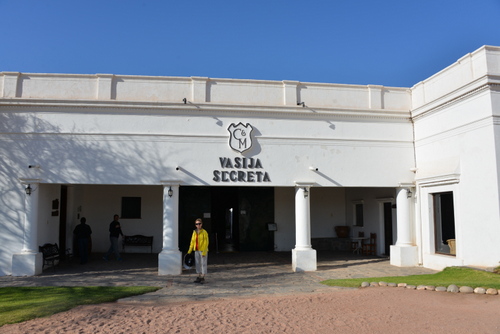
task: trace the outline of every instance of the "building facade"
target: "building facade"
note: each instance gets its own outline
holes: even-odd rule
[[[500,253],[496,240],[500,234],[499,133],[497,118],[500,111],[500,48],[485,46],[466,56],[430,78],[409,88],[275,81],[220,79],[200,77],[148,77],[101,74],[91,75],[45,74],[0,72],[0,148],[2,159],[0,170],[0,275],[36,275],[42,272],[42,257],[37,248],[46,243],[58,243],[61,249],[73,248],[72,231],[83,215],[92,229],[92,251],[105,252],[108,246],[108,227],[115,213],[120,215],[124,234],[154,235],[153,251],[158,253],[158,272],[162,275],[180,275],[182,254],[186,251],[195,218],[202,217],[211,239],[211,250],[265,251],[292,251],[291,265],[294,271],[315,271],[318,245],[337,242],[337,226],[348,226],[350,236],[377,234],[377,255],[388,255],[393,266],[423,266],[436,269],[457,265],[498,266]],[[149,251],[139,248],[130,251]]]

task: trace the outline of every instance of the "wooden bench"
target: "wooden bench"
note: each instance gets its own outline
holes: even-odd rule
[[[153,240],[153,236],[135,235],[131,236],[123,236],[122,241],[122,249],[125,250],[125,246],[148,246],[150,247],[150,251],[152,254]]]
[[[45,266],[51,264],[53,268],[54,266],[55,268],[55,261],[60,261],[60,252],[57,243],[53,244],[47,243],[42,246],[39,246],[39,251],[42,253],[43,257],[43,262],[42,271]]]

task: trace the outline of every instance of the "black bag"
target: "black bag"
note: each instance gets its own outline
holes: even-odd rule
[[[190,254],[186,254],[184,258],[184,263],[186,267],[190,267],[194,266],[195,262],[194,252]]]

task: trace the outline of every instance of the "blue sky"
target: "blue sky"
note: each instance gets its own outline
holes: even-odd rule
[[[76,73],[91,74],[100,73],[163,76],[201,76],[219,78],[282,80],[410,87],[448,66],[466,54],[484,45],[500,45],[500,0],[421,0],[417,1],[397,0],[368,1],[364,0],[335,1],[255,0],[250,1],[230,0],[193,0],[189,1],[149,0],[85,0],[0,0],[0,71],[11,71],[41,73]]]

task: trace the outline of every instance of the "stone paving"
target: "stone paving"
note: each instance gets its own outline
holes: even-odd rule
[[[195,301],[236,297],[250,297],[260,295],[278,295],[330,291],[334,288],[319,283],[326,279],[400,276],[436,273],[434,270],[417,267],[403,268],[391,266],[388,258],[372,257],[353,254],[349,252],[323,252],[318,252],[318,271],[292,273],[290,252],[209,253],[208,272],[205,284],[197,284],[193,282],[196,277],[195,269],[184,269],[182,275],[170,276],[158,276],[157,271],[157,254],[123,254],[124,261],[104,261],[101,254],[92,254],[91,261],[84,265],[80,265],[77,259],[70,259],[53,268],[46,268],[42,275],[31,277],[18,277],[6,276],[0,277],[0,287],[11,286],[154,286],[163,287],[156,292],[120,300],[120,302],[159,303],[166,303],[184,301]]]

